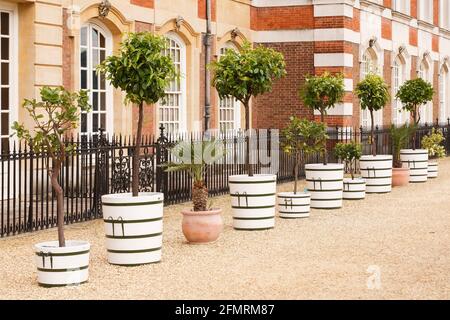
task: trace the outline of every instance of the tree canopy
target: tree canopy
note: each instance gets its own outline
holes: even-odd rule
[[[245,43],[240,51],[228,50],[216,61],[212,62],[209,66],[213,73],[212,84],[216,89],[221,98],[228,97],[233,97],[241,102],[247,107],[251,96],[255,97],[264,93],[271,91],[274,80],[279,79],[286,75],[286,66],[283,55],[275,50],[260,45],[253,49],[249,43]]]
[[[133,103],[140,104],[144,102],[152,105],[165,96],[165,90],[171,81],[175,80],[180,75],[178,75],[171,57],[165,54],[167,46],[167,40],[163,37],[146,32],[141,33],[129,33],[125,39],[121,44],[118,54],[107,57],[97,68],[98,72],[103,73],[113,86],[120,89],[126,93],[126,100]]]
[[[342,74],[333,75],[328,72],[325,72],[321,75],[313,76],[307,76],[303,85],[300,90],[300,96],[306,106],[313,110],[319,111],[322,117],[322,122],[324,121],[323,117],[327,114],[328,109],[332,108],[338,103],[342,102],[345,92],[344,78]]]
[[[403,104],[403,109],[411,113],[415,122],[417,125],[420,121],[419,107],[425,104],[433,99],[434,90],[432,84],[420,78],[415,79],[406,81],[400,88],[396,96]]]

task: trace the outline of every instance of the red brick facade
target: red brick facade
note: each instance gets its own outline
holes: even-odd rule
[[[309,29],[314,28],[314,21],[313,6],[310,5],[306,6],[277,7],[259,8],[251,7],[250,27],[254,30],[281,30],[304,29]]]
[[[291,116],[305,117],[311,119],[313,115],[312,111],[304,107],[299,97],[299,88],[304,82],[305,75],[310,74],[314,74],[314,58],[313,60],[314,44],[311,42],[303,42],[299,43],[282,43],[264,44],[282,52],[285,58],[287,67],[287,77],[275,83],[272,92],[258,97],[253,102],[253,117],[252,119],[254,128],[283,128]]]
[[[148,8],[154,8],[154,0],[130,0],[130,3],[136,5]]]

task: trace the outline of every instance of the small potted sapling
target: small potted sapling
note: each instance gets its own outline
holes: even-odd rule
[[[415,129],[417,129],[421,120],[420,107],[432,100],[434,92],[433,87],[430,83],[420,78],[416,78],[405,82],[400,88],[396,96],[403,103],[403,110],[410,112],[413,123]],[[412,149],[402,149],[400,152],[400,156],[403,166],[410,169],[410,183],[423,183],[427,181],[428,177],[428,150],[424,149],[416,149],[418,142],[416,136],[416,130],[411,130],[412,144]]]
[[[338,143],[335,147],[335,153],[336,157],[342,161],[345,166],[345,170],[350,176],[350,178],[344,178],[344,187],[343,198],[346,200],[360,200],[365,199],[366,183],[364,179],[359,177],[357,179],[355,176],[356,166],[356,162],[361,158],[362,154],[362,150],[361,145],[355,142],[349,143]]]
[[[408,143],[409,138],[413,127],[407,124],[398,127],[394,125],[391,126],[390,131],[390,135],[391,143],[393,158],[393,163],[392,186],[397,187],[407,186],[409,183],[410,169],[407,167],[403,167],[402,163],[400,159],[400,151],[405,148]]]
[[[311,207],[319,209],[337,209],[342,207],[343,203],[343,189],[344,165],[339,163],[329,164],[326,143],[322,153],[323,163],[307,164],[305,168],[307,187],[311,195]],[[325,71],[322,75],[314,76],[307,76],[305,83],[300,90],[300,96],[306,106],[312,110],[320,113],[321,122],[326,126],[325,119],[328,110],[332,108],[337,104],[342,102],[345,94],[345,90],[344,79],[342,74],[333,75]]]
[[[40,90],[41,101],[25,99],[23,106],[33,120],[34,126],[33,130],[29,130],[22,124],[15,122],[13,128],[19,139],[23,140],[29,143],[34,152],[48,156],[47,171],[51,180],[51,186],[56,197],[57,211],[58,241],[51,241],[39,243],[34,246],[35,254],[35,262],[38,272],[37,280],[40,285],[48,287],[74,285],[80,284],[88,281],[89,274],[88,270],[90,246],[89,242],[78,240],[65,240],[64,227],[64,193],[59,176],[64,167],[67,155],[73,151],[74,145],[64,140],[78,125],[81,112],[89,112],[88,94],[84,91],[73,93],[67,91],[61,87],[56,88],[44,87]]]
[[[167,40],[163,37],[144,32],[145,33],[130,33],[121,45],[118,54],[106,58],[97,68],[98,72],[106,75],[106,77],[115,88],[120,89],[126,93],[125,101],[137,105],[139,110],[134,150],[132,156],[132,166],[131,193],[102,195],[102,207],[105,226],[107,251],[109,264],[131,266],[160,262],[162,253],[163,211],[164,194],[157,192],[139,192],[139,175],[144,109],[146,103],[151,108],[161,99],[165,97],[165,89],[178,76],[172,59],[163,53],[167,50]]]
[[[189,142],[185,141],[180,142],[172,148],[171,154],[175,161],[164,165],[167,172],[183,171],[187,171],[192,179],[193,183],[192,190],[192,196],[193,208],[183,210],[182,230],[184,235],[188,242],[193,243],[207,243],[212,242],[218,239],[223,229],[223,221],[221,216],[222,208],[212,208],[208,206],[208,191],[205,180],[205,175],[207,167],[221,160],[225,154],[222,142],[215,139],[210,140]]]
[[[276,189],[276,175],[270,174],[254,174],[253,162],[250,158],[253,144],[250,123],[250,99],[271,91],[274,81],[285,76],[286,72],[286,67],[283,55],[273,49],[262,46],[252,48],[249,43],[245,43],[240,51],[229,50],[216,61],[209,66],[213,74],[212,83],[221,98],[232,97],[243,104],[245,111],[245,124],[246,136],[245,159],[247,174],[230,176],[229,178],[230,194],[232,202],[233,226],[235,230],[250,231],[272,229],[275,225]]]
[[[281,145],[284,152],[290,155],[294,158],[294,187],[293,192],[289,192],[277,193],[280,218],[305,218],[310,216],[310,210],[311,194],[308,192],[298,192],[298,178],[301,166],[305,165],[307,156],[323,152],[327,138],[326,129],[324,124],[295,117],[291,117],[289,125],[282,132],[283,139]]]
[[[375,133],[375,122],[374,113],[384,108],[387,104],[390,98],[389,89],[383,78],[375,74],[368,74],[365,79],[358,83],[355,92],[360,101],[361,109],[369,111],[371,120],[370,142],[371,146],[371,155],[365,155],[360,158],[360,168],[362,176],[366,181],[366,193],[370,193],[374,194],[381,193],[390,193],[392,190],[392,171],[393,159],[392,155],[377,155],[377,143]]]
[[[434,160],[428,162],[428,178],[437,178],[438,174],[438,159],[446,156],[446,152],[445,148],[442,144],[445,140],[444,136],[441,129],[433,128],[431,133],[423,137],[421,143],[423,148],[428,150],[429,155],[429,159]]]

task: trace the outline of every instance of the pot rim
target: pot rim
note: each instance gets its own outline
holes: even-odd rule
[[[329,163],[326,165],[325,165],[322,163],[313,163],[309,164],[306,164],[305,167],[306,170],[309,169],[323,168],[327,168],[331,169],[340,170],[344,168],[344,164],[334,163]]]
[[[222,212],[222,208],[212,208],[214,209],[203,211],[196,211],[196,212],[191,209],[183,209],[181,212],[182,215],[189,216],[203,216],[220,215]]]
[[[66,247],[59,247],[59,241],[47,241],[38,243],[34,245],[34,250],[38,252],[64,253],[80,251],[89,250],[91,245],[88,241],[78,240],[66,240]]]
[[[159,201],[164,200],[164,195],[163,193],[155,192],[140,192],[138,197],[134,197],[133,198],[132,193],[119,193],[103,195],[101,198],[103,202],[104,201],[110,203],[123,203],[124,201],[128,203],[139,203],[151,201]]]

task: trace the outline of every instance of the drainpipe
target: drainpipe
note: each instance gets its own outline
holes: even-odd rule
[[[210,126],[211,110],[211,89],[210,85],[211,79],[210,73],[207,67],[210,62],[211,58],[211,0],[206,0],[206,33],[204,38],[205,56],[205,97],[204,120],[204,129],[205,131],[209,130]]]

